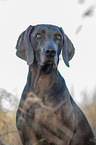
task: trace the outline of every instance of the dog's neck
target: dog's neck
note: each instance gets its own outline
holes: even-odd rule
[[[57,72],[58,74],[57,68],[53,69],[55,68],[48,68],[44,69],[46,68],[42,69],[42,68],[37,65],[39,64],[34,63],[33,65],[29,66],[29,72],[30,86],[30,91],[31,91],[37,94],[37,95],[41,93],[39,92],[41,92],[45,90],[47,91],[48,89],[52,88],[52,86],[58,82]],[[53,70],[50,70],[51,69]]]
[[[55,106],[57,102],[57,104],[58,104],[65,100],[65,101],[67,100],[68,102],[69,97],[65,97],[70,95],[69,94],[69,93],[66,87],[65,81],[64,80],[57,69],[51,68],[53,70],[48,72],[47,73],[40,68],[37,64],[34,64],[29,66],[29,73],[28,78],[27,85],[26,85],[28,89],[27,88],[27,92],[31,92],[35,93],[36,96],[42,99],[43,103],[49,106]],[[64,93],[65,95],[65,96],[63,95]]]

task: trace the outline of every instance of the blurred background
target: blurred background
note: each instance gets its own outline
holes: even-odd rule
[[[73,43],[75,48],[75,54],[73,58],[70,62],[70,66],[68,69],[65,65],[62,59],[62,56],[60,56],[60,62],[58,68],[65,80],[68,88],[72,96],[75,101],[80,107],[86,115],[91,125],[96,137],[96,42],[96,0],[58,0],[60,1],[54,0],[47,0],[49,1],[41,0],[0,0],[0,145],[21,145],[21,143],[16,128],[16,124],[15,119],[17,107],[24,87],[27,80],[28,66],[26,62],[20,59],[16,55],[16,51],[15,47],[19,36],[29,25],[44,24],[51,24],[56,25],[62,27],[64,31]]]

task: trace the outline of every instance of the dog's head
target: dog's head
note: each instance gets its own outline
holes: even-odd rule
[[[17,56],[27,61],[28,65],[30,65],[34,63],[35,60],[41,68],[42,67],[46,65],[50,65],[53,67],[57,67],[59,60],[59,56],[62,51],[62,56],[64,61],[67,66],[69,66],[69,62],[72,58],[74,54],[74,47],[72,43],[68,37],[67,37],[62,29],[56,26],[52,25],[37,25],[35,26],[30,26],[22,33],[18,39],[16,47],[17,51]]]

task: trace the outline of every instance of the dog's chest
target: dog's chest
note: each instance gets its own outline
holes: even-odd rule
[[[64,102],[64,95],[66,91],[64,88],[65,88],[64,85],[61,84],[63,82],[59,80],[59,82],[57,76],[56,77],[53,75],[48,75],[46,76],[40,76],[36,84],[34,92],[38,98],[39,97],[41,100],[42,98],[43,103],[48,106],[53,107],[61,103],[62,103],[63,100]],[[60,86],[62,85],[62,87]]]

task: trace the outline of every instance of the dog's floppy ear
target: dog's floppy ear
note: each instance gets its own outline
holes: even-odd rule
[[[74,55],[75,50],[73,45],[71,41],[64,32],[62,28],[60,27],[61,32],[63,36],[63,42],[62,55],[64,61],[67,66],[69,67],[69,62],[72,58]]]
[[[32,26],[30,26],[19,36],[16,47],[17,50],[16,55],[21,58],[27,61],[28,65],[31,65],[33,63],[34,59],[34,54],[33,49],[31,43],[30,35],[34,27]]]

